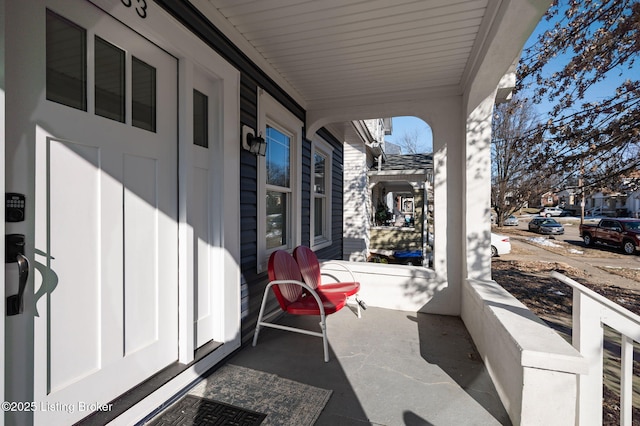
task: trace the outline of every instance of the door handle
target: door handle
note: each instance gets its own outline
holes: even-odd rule
[[[22,313],[24,308],[24,294],[27,282],[29,271],[29,260],[22,254],[16,254],[16,260],[18,264],[19,284],[18,295],[12,295],[7,298],[7,307],[6,305],[7,316],[17,315]]]

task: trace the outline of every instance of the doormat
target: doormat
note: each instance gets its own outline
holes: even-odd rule
[[[191,390],[189,394],[211,399],[266,414],[267,416],[262,425],[280,426],[282,425],[313,426],[331,396],[332,391],[311,386],[280,377],[280,376],[230,364],[226,364]]]
[[[266,416],[265,414],[255,412],[216,401],[190,395],[186,395],[168,409],[157,418],[148,424],[151,426],[188,426],[255,426],[260,425]]]

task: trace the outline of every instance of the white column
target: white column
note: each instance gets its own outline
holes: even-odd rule
[[[465,186],[463,190],[464,208],[465,215],[464,222],[466,245],[466,274],[469,279],[490,279],[491,273],[490,241],[491,225],[490,221],[491,193],[491,126],[495,95],[493,91],[468,115],[466,123],[465,166]]]

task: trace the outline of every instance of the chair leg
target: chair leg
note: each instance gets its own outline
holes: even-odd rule
[[[264,314],[268,292],[270,286],[268,286],[265,290],[258,317],[256,327],[253,338],[252,346],[255,347],[257,343],[259,333],[261,324]]]
[[[320,325],[322,332],[323,341],[324,357],[324,362],[329,362],[328,343],[326,327],[326,318],[323,316],[321,316],[321,320]]]

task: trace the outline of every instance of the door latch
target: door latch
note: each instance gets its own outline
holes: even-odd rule
[[[24,306],[24,294],[27,282],[29,270],[29,263],[27,258],[24,254],[25,236],[21,234],[11,234],[6,236],[6,263],[18,263],[18,276],[19,274],[18,294],[7,297],[6,306],[7,316],[17,315],[23,312]]]

